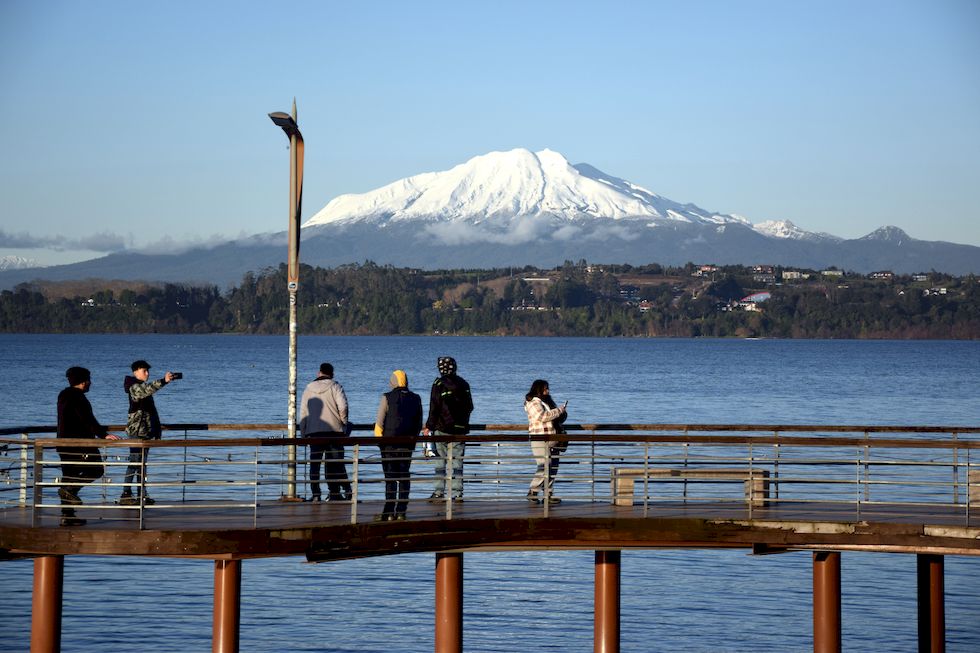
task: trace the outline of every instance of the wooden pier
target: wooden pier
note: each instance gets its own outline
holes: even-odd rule
[[[377,495],[379,470],[368,464],[359,447],[376,446],[377,439],[350,438],[349,455],[355,490],[355,501],[314,503],[266,498],[244,503],[232,491],[222,499],[201,499],[199,488],[212,472],[177,484],[149,466],[150,481],[159,478],[155,505],[126,507],[96,500],[97,490],[90,488],[82,527],[61,527],[58,504],[43,501],[57,483],[42,467],[52,451],[50,438],[32,438],[25,450],[31,454],[28,501],[0,508],[0,556],[35,558],[31,651],[59,651],[63,566],[66,555],[113,555],[210,558],[214,560],[213,651],[238,651],[242,561],[253,557],[302,556],[311,563],[424,551],[435,553],[435,651],[463,651],[464,552],[472,551],[581,549],[595,551],[594,651],[619,651],[620,564],[630,550],[662,548],[742,548],[761,555],[801,549],[813,551],[813,650],[841,651],[841,555],[851,551],[908,553],[916,555],[919,626],[920,651],[944,651],[943,555],[980,555],[980,516],[973,515],[980,445],[977,428],[883,428],[884,437],[872,438],[873,427],[813,427],[646,425],[642,427],[585,425],[571,435],[561,504],[553,505],[526,502],[527,438],[497,426],[495,434],[469,436],[465,502],[411,500],[406,521],[374,522],[383,502]],[[174,440],[150,444],[157,448],[236,449],[268,462],[269,453],[292,445],[279,439]],[[618,477],[624,468],[640,496],[627,500]],[[914,451],[932,451],[925,471],[909,476],[917,464]],[[519,478],[510,478],[510,466],[522,470]],[[265,485],[259,482],[246,488],[254,494]],[[107,450],[133,443],[103,443]],[[733,459],[750,471],[736,473]],[[693,446],[711,453],[690,455]],[[821,465],[823,480],[813,473]],[[413,498],[429,494],[413,490]]]

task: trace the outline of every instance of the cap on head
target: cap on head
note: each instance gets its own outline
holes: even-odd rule
[[[142,359],[134,361],[131,365],[131,370],[134,371],[141,369],[145,369],[149,370],[151,366],[148,362]]]
[[[439,357],[437,360],[437,367],[440,374],[446,375],[455,373],[457,369],[457,364],[454,358],[450,357]]]
[[[74,386],[78,385],[83,382],[91,380],[91,375],[89,369],[82,367],[74,366],[67,369],[66,375],[69,385]]]
[[[321,375],[331,379],[333,378],[334,370],[332,364],[325,362],[320,364],[319,371]]]
[[[408,387],[408,382],[406,373],[402,370],[395,370],[392,374],[390,378],[389,382],[392,388]]]

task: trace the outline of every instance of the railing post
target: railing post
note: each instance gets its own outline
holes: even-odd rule
[[[31,653],[56,653],[60,651],[63,589],[64,557],[59,555],[40,556],[34,560],[34,572],[32,602]]]
[[[779,469],[780,445],[777,441],[773,446],[774,451],[773,488],[775,498],[778,502],[779,496]],[[778,439],[779,435],[779,431],[774,431],[774,438]]]
[[[918,616],[918,653],[943,653],[945,649],[944,575],[944,559],[943,555],[927,554],[917,554],[917,594]]]
[[[958,502],[959,490],[959,473],[957,437],[957,431],[951,434],[954,445],[953,448],[953,459],[952,463],[953,481],[953,503],[955,506]]]
[[[435,653],[462,653],[463,649],[463,553],[435,553]]]
[[[43,471],[43,447],[39,441],[35,440],[34,445],[34,480],[33,495],[32,518],[32,527],[38,527],[38,506],[43,502],[42,493]]]
[[[354,443],[353,448],[352,477],[351,519],[351,523],[356,525],[358,514],[357,510],[359,493],[359,443]]]
[[[621,570],[621,551],[595,551],[594,624],[594,653],[619,653],[621,624],[620,619],[621,590],[620,586]]]
[[[867,443],[864,448],[864,502],[870,502],[870,458],[871,456],[870,447]],[[864,434],[866,442],[869,437],[869,433],[865,430]]]
[[[813,621],[814,653],[841,653],[841,587],[840,564],[841,560],[839,552],[818,551],[813,553]]]
[[[26,507],[27,503],[28,471],[28,453],[29,435],[25,433],[21,435],[22,445],[20,448],[20,479],[19,502],[22,507]]]
[[[551,486],[550,472],[551,452],[550,447],[545,446],[545,467],[544,471],[545,475],[545,480],[542,494],[544,507],[543,514],[545,518],[548,518],[550,513],[550,499],[554,492]]]

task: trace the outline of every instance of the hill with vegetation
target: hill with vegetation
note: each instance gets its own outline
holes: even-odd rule
[[[763,266],[729,266],[591,265],[581,261],[546,270],[536,268],[426,271],[367,263],[327,269],[303,266],[298,301],[298,327],[302,334],[357,335],[427,334],[564,336],[980,339],[980,287],[976,278],[937,274],[897,275],[885,271],[863,276],[836,270],[801,270]],[[288,332],[288,306],[285,267],[246,274],[240,283],[222,294],[217,287],[94,280],[24,284],[0,294],[0,333],[217,333],[272,334]]]

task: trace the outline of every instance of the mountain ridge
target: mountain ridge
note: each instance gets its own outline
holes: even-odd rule
[[[959,275],[980,273],[980,247],[914,239],[898,227],[884,226],[856,240],[802,230],[788,220],[753,223],[741,215],[710,212],[692,203],[679,203],[584,163],[572,165],[557,151],[517,149],[477,156],[446,171],[423,173],[395,181],[368,193],[338,195],[303,224],[301,262],[326,267],[369,260],[380,264],[427,269],[534,265],[547,268],[571,259],[610,263],[682,265],[688,262],[723,264],[762,264],[813,269],[832,267],[864,273],[881,269],[905,274],[933,270]],[[38,278],[57,280],[89,278],[230,284],[239,282],[245,273],[278,265],[285,260],[285,232],[261,234],[174,254],[122,252],[80,263],[0,272],[0,289]]]

